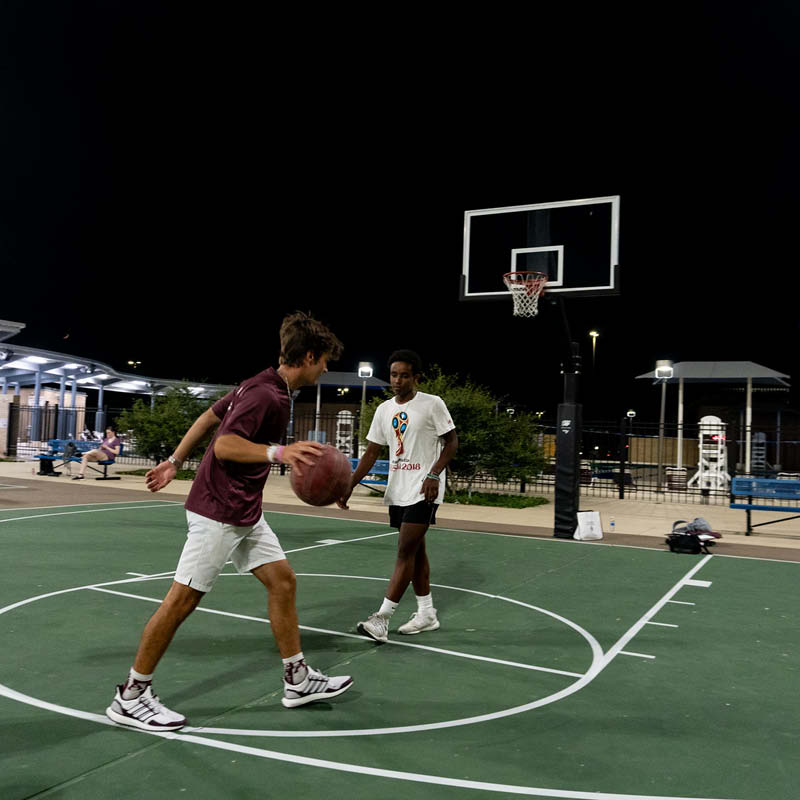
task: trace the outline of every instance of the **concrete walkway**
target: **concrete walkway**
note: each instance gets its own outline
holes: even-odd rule
[[[791,551],[792,560],[800,559],[800,519],[785,521],[759,529],[752,536],[745,536],[745,511],[730,509],[726,506],[647,502],[599,497],[582,497],[581,509],[600,511],[605,543],[664,548],[664,538],[676,520],[691,520],[697,517],[704,517],[714,530],[723,534],[715,552],[770,557],[770,549],[775,550],[773,557],[784,558],[787,554],[778,551]],[[444,503],[437,513],[437,525],[442,527],[510,533],[541,537],[553,537],[554,507],[551,502],[545,505],[526,509],[513,509]],[[334,507],[314,508],[303,504],[292,492],[288,476],[280,476],[276,470],[267,481],[264,493],[265,508],[334,517],[386,521],[387,515],[381,498],[364,487],[358,487],[351,498],[349,512]],[[71,481],[64,471],[58,479],[37,476],[38,462],[0,462],[0,483],[21,479],[58,485],[59,503],[68,494],[71,503],[96,502],[97,491],[107,490],[147,492],[143,477],[122,475],[119,481],[94,481],[92,476],[83,481]],[[173,499],[184,497],[192,486],[189,481],[174,481],[160,496],[168,494]],[[769,512],[753,512],[753,523],[782,519],[782,515]],[[118,474],[135,468],[125,465],[110,467],[110,474]],[[77,474],[77,465],[73,465],[73,474]]]

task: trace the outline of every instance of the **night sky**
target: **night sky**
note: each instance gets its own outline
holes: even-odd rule
[[[480,16],[409,9],[401,16],[343,9],[289,14],[260,5],[109,2],[4,2],[0,8],[0,164],[0,317],[28,325],[13,342],[97,359],[121,370],[133,358],[149,376],[235,384],[277,360],[279,322],[285,313],[302,308],[329,323],[347,347],[336,369],[353,370],[362,359],[382,365],[393,348],[410,347],[445,370],[471,376],[511,404],[554,414],[563,387],[558,367],[565,350],[561,316],[546,304],[536,321],[512,319],[510,303],[458,303],[464,210],[620,194],[622,292],[617,298],[571,299],[566,305],[571,331],[585,354],[584,418],[616,418],[633,406],[652,418],[659,394],[647,381],[633,381],[657,360],[752,360],[791,375],[797,374],[797,258],[800,11],[795,3],[762,3],[748,11],[718,2],[629,11],[572,12],[562,19],[517,11]],[[600,331],[593,375],[588,330]]]

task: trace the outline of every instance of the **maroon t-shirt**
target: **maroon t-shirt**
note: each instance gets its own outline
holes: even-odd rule
[[[287,383],[272,367],[245,381],[212,406],[212,411],[222,421],[202,460],[185,505],[185,509],[219,522],[240,526],[254,525],[262,515],[262,493],[271,466],[267,462],[249,464],[219,460],[214,453],[214,444],[219,435],[234,434],[255,443],[267,445],[280,442],[284,436],[289,419],[290,403]]]

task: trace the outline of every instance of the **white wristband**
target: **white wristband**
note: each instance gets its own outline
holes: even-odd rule
[[[275,463],[275,455],[278,449],[278,445],[272,445],[267,447],[266,455],[268,463]]]

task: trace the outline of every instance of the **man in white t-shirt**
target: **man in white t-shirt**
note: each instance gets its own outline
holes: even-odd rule
[[[383,445],[389,447],[390,463],[387,489],[383,501],[389,507],[390,525],[399,530],[397,560],[381,608],[357,626],[359,632],[381,642],[388,640],[389,621],[409,584],[413,584],[418,607],[408,622],[398,628],[400,634],[414,634],[439,629],[439,624],[430,589],[430,569],[424,538],[429,526],[435,523],[436,507],[444,500],[445,468],[457,452],[458,438],[449,412],[441,397],[417,391],[421,370],[421,358],[411,350],[398,350],[389,359],[390,381],[394,397],[381,404],[375,414],[367,436],[368,446],[353,474],[348,492],[337,503],[344,509],[353,489],[371,471]]]

